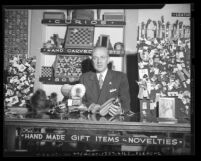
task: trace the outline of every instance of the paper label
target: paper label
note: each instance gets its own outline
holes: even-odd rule
[[[147,109],[147,102],[143,102],[142,105],[142,109]]]
[[[72,106],[72,102],[73,103],[72,99],[68,99],[68,106]]]
[[[156,95],[155,102],[159,102],[160,94],[161,93],[156,93]]]
[[[154,103],[150,103],[150,110],[151,110],[155,109],[156,105],[156,102],[152,102]]]

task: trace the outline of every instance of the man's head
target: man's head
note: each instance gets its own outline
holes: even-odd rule
[[[107,48],[103,47],[97,47],[95,48],[94,49],[92,55],[92,57],[93,65],[96,71],[98,72],[102,72],[106,70],[107,68],[107,66],[109,62],[109,56]]]

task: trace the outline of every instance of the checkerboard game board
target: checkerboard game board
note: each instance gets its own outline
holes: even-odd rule
[[[52,67],[50,67],[42,66],[42,70],[41,77],[46,78],[51,78],[53,75],[53,71]]]
[[[84,26],[68,26],[67,29],[67,33],[66,35],[64,48],[76,47],[83,48],[92,48],[93,46],[94,31],[94,27]]]

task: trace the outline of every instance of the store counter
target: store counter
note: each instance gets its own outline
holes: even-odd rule
[[[33,118],[15,119],[5,118],[4,127],[5,127],[4,138],[4,151],[10,152],[14,151],[18,151],[24,148],[22,144],[24,140],[28,141],[53,142],[60,142],[81,143],[103,145],[120,145],[125,148],[122,150],[125,151],[126,147],[133,147],[137,146],[150,147],[171,147],[171,152],[175,152],[178,148],[181,149],[190,149],[191,140],[191,129],[190,124],[183,124],[179,123],[177,124],[157,123],[143,122],[139,122],[139,113],[136,113],[131,116],[126,115],[122,116],[110,117],[112,116],[101,117],[97,114],[81,113],[76,112],[66,115],[61,115],[56,118],[48,119],[31,119]],[[130,152],[131,149],[128,148]]]

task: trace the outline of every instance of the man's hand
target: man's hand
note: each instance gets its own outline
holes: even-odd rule
[[[109,109],[109,114],[112,116],[118,115],[122,114],[122,110],[120,106],[115,106],[117,105],[112,104]]]
[[[99,111],[101,106],[98,104],[93,103],[89,106],[88,111],[94,113],[95,113]]]

